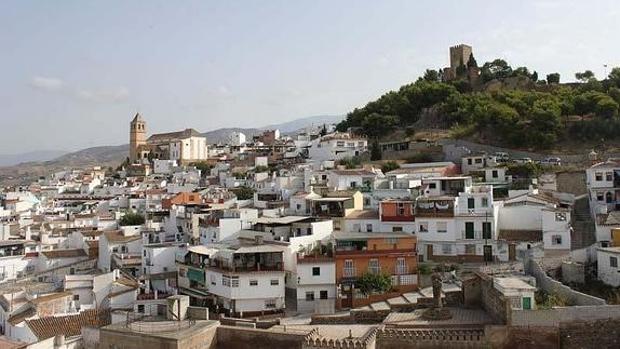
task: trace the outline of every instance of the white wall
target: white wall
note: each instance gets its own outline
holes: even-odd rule
[[[154,274],[175,271],[176,269],[176,264],[175,259],[178,248],[175,244],[169,246],[155,247],[145,246],[144,249],[146,255],[143,254],[142,262],[143,272],[146,267],[146,274]],[[150,263],[150,265],[146,265],[147,259]]]
[[[571,245],[570,222],[570,212],[547,210],[542,210],[542,218],[544,249],[557,249],[570,250]],[[553,235],[557,235],[561,236],[561,244],[554,244]],[[561,216],[563,216],[565,220],[562,220]]]
[[[421,217],[416,219],[417,233],[419,242],[432,241],[441,241],[452,242],[456,241],[457,237],[455,219],[447,219],[425,218]],[[437,229],[438,227],[438,222],[446,223],[447,229],[447,233],[439,233]],[[420,227],[421,223],[428,223],[428,232],[424,232],[420,231]]]
[[[616,287],[620,286],[620,267],[610,267],[610,257],[616,257],[620,266],[620,253],[613,253],[601,250],[597,250],[598,278],[605,283],[611,286]]]
[[[265,307],[265,299],[278,299],[282,306],[284,305],[285,288],[283,271],[268,271],[241,273],[235,273],[234,275],[239,277],[239,287],[226,286],[222,285],[222,273],[215,270],[206,270],[206,283],[209,288],[209,292],[220,297],[235,300],[237,305],[235,311],[255,311],[272,310]],[[255,286],[250,286],[250,280],[255,280],[259,283]],[[271,280],[278,280],[278,285],[271,285]],[[226,275],[231,275],[227,272]]]
[[[499,229],[514,230],[542,230],[542,218],[541,211],[542,207],[530,205],[520,205],[518,206],[505,206],[500,208],[499,213]]]

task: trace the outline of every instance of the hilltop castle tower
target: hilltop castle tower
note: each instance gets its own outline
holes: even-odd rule
[[[477,63],[473,55],[473,50],[471,46],[464,44],[460,44],[455,46],[450,47],[450,66],[443,69],[443,75],[442,77],[443,81],[449,81],[459,79],[463,79],[468,81],[472,84],[476,84],[478,82],[478,78],[480,74],[480,70],[477,65]]]
[[[139,151],[140,147],[146,144],[146,123],[138,112],[130,123],[130,144],[129,157],[131,164],[140,158]]]
[[[455,46],[450,47],[449,52],[450,50],[450,67],[455,73],[458,67],[463,66],[467,64],[469,59],[472,54],[472,47],[468,45],[464,44],[460,44]]]

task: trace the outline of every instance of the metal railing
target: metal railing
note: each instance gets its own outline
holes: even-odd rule
[[[395,269],[395,273],[396,275],[400,275],[409,274],[409,268],[405,266],[403,267],[398,267],[398,265]]]
[[[358,274],[356,274],[356,269],[354,268],[344,268],[343,272],[343,276],[346,277],[354,277]]]
[[[475,240],[492,239],[492,232],[485,232],[480,230],[476,230],[470,231],[463,230],[461,233],[461,239],[464,240]]]

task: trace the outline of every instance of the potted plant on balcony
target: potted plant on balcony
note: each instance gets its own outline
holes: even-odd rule
[[[390,275],[378,273],[365,273],[358,279],[356,283],[356,287],[365,295],[386,293],[392,289],[391,279]]]

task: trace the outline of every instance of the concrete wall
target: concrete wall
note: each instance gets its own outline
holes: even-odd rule
[[[524,267],[526,274],[534,276],[537,281],[537,287],[545,291],[550,294],[555,294],[567,300],[572,305],[578,305],[582,306],[593,305],[604,305],[606,304],[605,300],[576,291],[558,281],[551,278],[545,273],[535,260],[529,259],[524,262]]]
[[[615,318],[620,318],[620,305],[604,305],[600,306],[577,306],[538,310],[516,310],[512,311],[511,320],[511,325],[518,326],[558,326],[562,323],[569,323],[577,321],[591,321]]]
[[[585,265],[581,263],[578,263],[566,261],[562,263],[562,281],[569,283],[578,283],[582,284],[585,283]]]
[[[104,349],[112,348],[125,349],[139,349],[148,348],[171,349],[183,349],[187,348],[198,349],[213,349],[216,345],[216,332],[219,329],[217,325],[199,327],[196,324],[194,329],[184,330],[183,335],[177,338],[173,335],[167,336],[160,336],[156,333],[146,334],[135,332],[112,330],[104,328],[100,329],[100,337],[99,348]]]
[[[217,343],[216,349],[265,349],[282,348],[293,349],[297,348],[301,349],[305,335],[292,333],[278,333],[265,330],[236,327],[218,326],[216,341]]]
[[[616,348],[620,347],[620,320],[616,319],[607,319],[605,320],[592,321],[582,322],[568,323],[560,325],[560,343],[562,348],[574,349],[581,348]]]
[[[482,278],[480,285],[480,290],[482,305],[483,309],[496,321],[503,324],[510,323],[511,313],[510,302],[494,287],[492,279]]]

